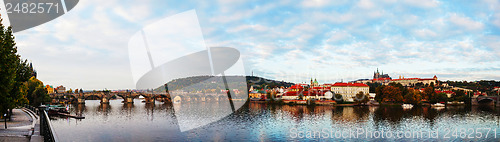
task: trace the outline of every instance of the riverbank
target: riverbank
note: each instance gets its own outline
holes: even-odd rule
[[[14,141],[19,142],[19,141],[30,142],[43,142],[43,137],[39,135],[39,117],[33,112],[32,111],[25,108],[22,108],[18,109],[13,109],[12,118],[11,122],[7,120],[7,129],[5,129],[5,120],[0,120],[0,142],[10,142]]]

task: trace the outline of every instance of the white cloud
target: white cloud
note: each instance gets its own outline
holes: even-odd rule
[[[264,13],[276,7],[279,4],[267,4],[260,6],[256,6],[250,9],[237,9],[230,11],[221,10],[219,14],[214,16],[208,20],[210,21],[208,22],[215,23],[224,23],[237,22],[243,19],[247,19],[252,17],[257,14]],[[234,7],[231,5],[224,5],[220,7]]]
[[[357,4],[357,6],[363,9],[371,9],[375,7],[375,4],[370,0],[360,0]]]
[[[130,22],[134,22],[143,20],[148,18],[151,14],[151,8],[149,5],[145,5],[146,3],[142,2],[144,3],[136,4],[132,5],[134,6],[126,7],[122,6],[118,6],[115,8],[114,8],[113,12]]]
[[[415,35],[420,38],[427,39],[431,39],[438,36],[439,35],[435,32],[431,30],[427,29],[417,29],[413,31],[414,35]]]
[[[496,26],[496,27],[500,29],[500,11],[496,13],[492,19],[492,24]]]
[[[425,8],[432,8],[437,7],[440,3],[439,1],[435,0],[405,0],[403,1],[409,5],[409,6],[413,6]]]
[[[482,30],[484,28],[484,24],[480,22],[475,21],[469,18],[470,17],[461,16],[457,14],[451,14],[449,18],[449,21],[454,24],[461,27],[466,29],[470,31],[475,31]]]
[[[245,25],[247,24],[243,25],[242,25],[234,27],[228,28],[227,32],[233,33],[245,31],[249,31],[247,30],[258,32],[264,32],[269,30],[269,28],[265,26],[259,24],[249,25]]]
[[[383,67],[394,72],[407,72],[415,74],[419,72],[443,74],[448,72],[432,70],[436,68],[459,66],[485,68],[474,65],[481,62],[486,64],[500,65],[494,57],[500,56],[499,37],[484,36],[483,33],[498,34],[491,26],[500,27],[500,15],[497,8],[471,9],[467,11],[460,9],[468,5],[457,5],[457,9],[449,9],[450,5],[434,0],[404,0],[402,4],[391,0],[383,2],[375,2],[367,0],[355,1],[327,1],[319,0],[296,2],[285,1],[281,2],[225,1],[197,3],[193,5],[168,5],[159,10],[155,4],[146,2],[129,5],[114,1],[82,1],[69,13],[41,26],[16,34],[20,54],[25,58],[32,60],[38,71],[41,79],[47,83],[55,85],[63,84],[71,88],[104,89],[133,88],[126,47],[131,35],[149,22],[165,17],[161,10],[172,15],[194,7],[197,11],[207,47],[224,46],[239,48],[242,57],[247,58],[246,67],[250,70],[258,69],[266,72],[305,73],[316,71],[324,71],[323,75],[340,79],[346,76],[354,78],[364,77],[363,72],[369,73],[377,67]],[[423,12],[413,12],[414,7],[425,8]],[[487,72],[470,74],[488,77]],[[499,7],[491,6],[499,1],[486,1],[491,2],[490,7]],[[477,12],[489,16],[475,16]],[[312,76],[300,74],[307,79]],[[352,72],[359,74],[346,75]]]
[[[303,0],[302,3],[303,6],[308,7],[321,7],[326,6],[328,5],[330,1],[326,0]]]
[[[333,31],[332,30],[331,35],[326,41],[328,43],[334,43],[348,40],[352,40],[352,38],[353,38],[351,34],[346,31]]]

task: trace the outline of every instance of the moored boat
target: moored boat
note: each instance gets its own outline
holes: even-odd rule
[[[404,104],[402,105],[403,109],[410,109],[414,106],[411,104]]]
[[[49,105],[47,106],[48,114],[51,115],[55,115],[59,113],[62,113],[69,114],[69,110],[68,106],[56,105]]]
[[[445,105],[440,103],[435,103],[437,104],[431,104],[431,107],[445,107]]]

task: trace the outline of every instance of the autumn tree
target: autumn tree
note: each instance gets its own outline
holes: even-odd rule
[[[386,86],[383,91],[383,92],[385,95],[384,102],[389,102],[387,101],[394,102],[401,102],[403,101],[402,92],[398,87],[390,86]]]
[[[430,102],[432,103],[436,103],[434,99],[436,94],[436,93],[433,87],[429,86],[427,87],[425,87],[423,93],[424,99],[425,99]]]
[[[37,106],[43,103],[50,101],[50,97],[44,87],[43,82],[42,82],[34,77],[31,77],[25,84],[27,87],[27,96],[30,105]]]
[[[422,94],[419,90],[413,89],[408,89],[408,93],[405,95],[404,96],[404,103],[406,103],[416,105],[420,104],[422,99]]]
[[[376,88],[375,91],[376,95],[375,96],[375,100],[380,103],[385,99],[383,98],[387,98],[386,97],[384,93],[384,90],[386,86],[380,86]]]

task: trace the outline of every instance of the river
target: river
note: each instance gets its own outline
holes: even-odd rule
[[[329,141],[348,140],[374,141],[385,140],[415,140],[422,141],[435,140],[496,141],[500,140],[500,108],[489,106],[474,106],[470,107],[460,106],[442,108],[420,107],[414,107],[410,109],[404,109],[399,106],[369,107],[296,106],[247,103],[235,113],[207,125],[186,131],[181,132],[173,105],[159,102],[152,104],[142,103],[140,99],[135,99],[133,104],[123,104],[121,100],[110,100],[110,104],[100,104],[99,100],[86,100],[84,105],[71,105],[70,114],[80,114],[86,117],[80,120],[54,117],[51,121],[59,141],[237,141],[241,140],[248,141],[291,141],[324,140]],[[204,103],[192,103],[197,106],[204,106],[211,109],[224,108],[228,103]]]

